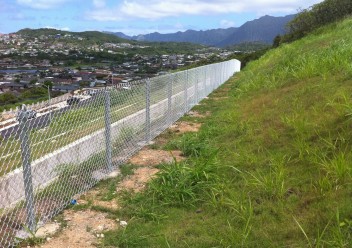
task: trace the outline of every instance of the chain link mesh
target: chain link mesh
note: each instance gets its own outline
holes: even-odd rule
[[[0,247],[12,247],[15,243],[16,237],[26,237],[26,230],[34,230],[64,209],[75,197],[91,188],[100,180],[106,178],[109,173],[125,162],[131,156],[180,118],[196,104],[229,78],[236,72],[240,70],[240,62],[235,60],[209,65],[143,80],[132,82],[128,88],[112,87],[96,91],[91,95],[74,96],[81,100],[73,100],[67,97],[63,102],[56,103],[45,111],[38,111],[36,118],[30,110],[24,110],[18,114],[16,125],[1,129],[0,150]]]

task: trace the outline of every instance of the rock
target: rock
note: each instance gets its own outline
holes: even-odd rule
[[[110,173],[109,173],[107,177],[110,178],[116,178],[120,173],[120,171],[119,170],[115,170],[113,171]]]
[[[105,229],[104,225],[99,225],[96,230],[99,231],[103,231]]]
[[[103,234],[96,234],[97,238],[104,238],[105,235]]]
[[[120,221],[120,226],[125,227],[127,226],[127,222],[125,221]]]
[[[38,229],[35,235],[37,237],[42,238],[46,237],[50,235],[50,236],[54,234],[58,231],[60,227],[59,223],[49,223],[43,226]]]

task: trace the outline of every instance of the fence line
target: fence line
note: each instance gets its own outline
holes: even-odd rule
[[[58,213],[69,204],[71,199],[89,189],[128,159],[132,155],[180,118],[202,99],[240,70],[240,63],[237,59],[224,62],[200,67],[144,80],[132,82],[130,89],[107,88],[96,92],[93,96],[38,117],[33,119],[29,111],[23,110],[18,114],[19,124],[1,132],[0,143],[0,247],[9,247],[14,244],[16,237],[24,237],[26,228],[33,230]]]

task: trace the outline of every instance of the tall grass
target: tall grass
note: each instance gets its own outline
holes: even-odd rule
[[[145,192],[134,195],[126,194],[120,215],[133,220],[127,229],[109,233],[103,244],[123,247],[351,247],[352,210],[351,197],[352,187],[351,172],[352,166],[351,162],[352,68],[351,64],[352,40],[351,32],[352,18],[343,22],[323,28],[303,39],[268,52],[257,61],[251,62],[244,70],[225,85],[228,98],[221,101],[206,100],[196,108],[213,113],[206,118],[200,132],[195,134],[186,134],[171,141],[164,148],[181,150],[189,158],[186,162],[161,165],[159,174],[148,186]],[[219,90],[215,96],[221,96],[225,91]]]

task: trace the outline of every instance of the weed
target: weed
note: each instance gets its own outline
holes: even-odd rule
[[[287,184],[286,179],[287,181],[286,171],[285,167],[289,160],[284,156],[278,160],[271,160],[269,172],[253,172],[255,173],[247,172],[250,178],[246,178],[249,187],[253,187],[263,195],[264,197],[278,199],[283,199],[287,191]]]
[[[44,238],[36,237],[36,235],[35,235],[38,229],[33,230],[33,231],[28,227],[25,225],[23,225],[23,228],[29,236],[29,237],[23,239],[23,238],[16,237],[16,241],[19,243],[19,247],[21,247],[25,245],[34,246],[34,245],[38,245],[44,242]]]
[[[123,164],[125,165],[121,165],[119,169],[120,169],[121,176],[124,178],[125,177],[133,174],[135,172],[133,172],[136,167],[137,167],[136,165],[128,164]]]
[[[351,173],[352,169],[351,158],[350,153],[347,153],[342,151],[334,154],[331,159],[324,157],[321,159],[320,166],[321,164],[323,170],[327,173],[328,177],[333,180],[335,184],[340,185],[342,185],[351,179]]]

